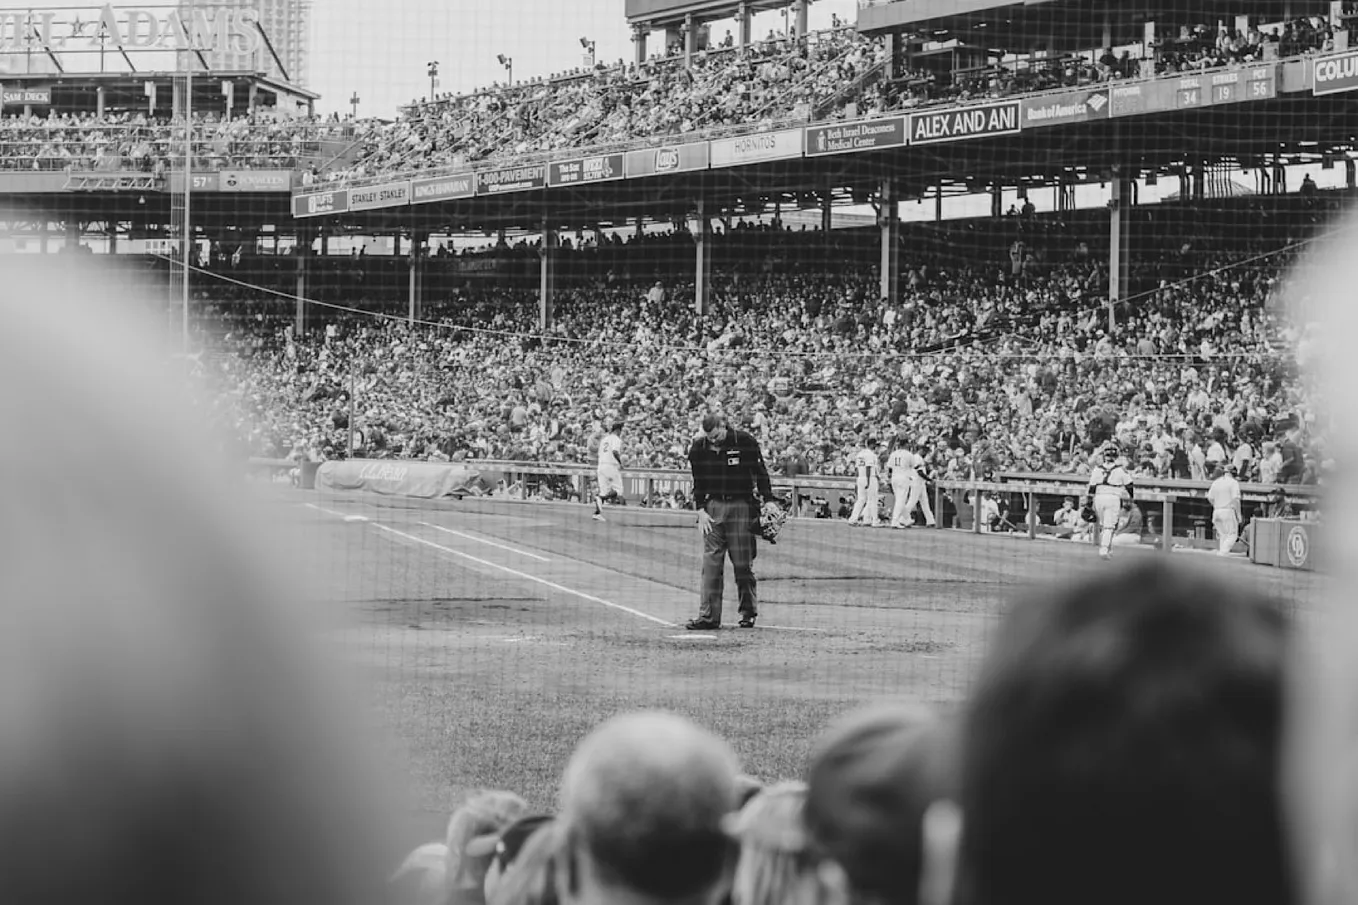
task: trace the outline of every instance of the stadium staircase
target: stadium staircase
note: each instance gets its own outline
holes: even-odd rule
[[[308,170],[314,168],[322,173],[331,168],[345,169],[351,167],[362,156],[363,146],[362,140],[351,135],[344,138],[328,138],[313,142],[307,142],[298,161],[299,169]]]
[[[866,71],[858,78],[846,85],[833,95],[817,103],[812,109],[812,121],[824,121],[838,110],[860,97],[875,83],[881,79],[885,70],[885,63],[879,63]]]

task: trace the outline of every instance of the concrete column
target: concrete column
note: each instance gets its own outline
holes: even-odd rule
[[[319,231],[320,237],[320,243],[319,254],[323,257],[328,257],[329,251],[328,241],[329,237],[322,227]]]
[[[428,238],[428,233],[412,232],[409,253],[408,317],[408,322],[413,326],[416,321],[422,318],[422,247]]]
[[[990,192],[991,198],[991,217],[997,219],[1003,216],[1002,197],[1003,199],[1003,186],[998,183],[992,185]]]
[[[689,68],[692,64],[692,59],[697,50],[697,29],[698,25],[692,13],[685,15],[685,31],[684,50],[685,66]]]
[[[634,234],[636,238],[641,238],[644,234],[644,218],[639,214],[635,219],[635,232]]]
[[[1353,159],[1346,156],[1344,160],[1345,173],[1346,177],[1346,188],[1351,190],[1358,186],[1358,167]]]
[[[118,252],[117,246],[118,234],[118,221],[114,220],[109,220],[106,226],[108,246],[108,253],[115,256]]]
[[[49,245],[50,239],[50,223],[44,219],[39,225],[40,233],[40,250],[42,254],[46,254],[50,253],[50,249]]]
[[[1112,197],[1110,203],[1109,285],[1108,298],[1108,327],[1110,334],[1116,329],[1115,305],[1127,296],[1130,264],[1128,249],[1132,189],[1130,178],[1119,171],[1112,180]]]
[[[748,47],[751,42],[751,14],[747,3],[743,2],[739,4],[737,16],[738,36],[738,46],[742,48]]]
[[[808,32],[808,16],[809,0],[796,0],[795,9],[795,33],[798,39],[807,37]]]
[[[402,235],[398,232],[393,234],[393,254],[396,258],[402,256]]]
[[[828,188],[822,192],[821,199],[821,229],[827,236],[832,232],[833,222],[832,192]]]
[[[81,233],[80,224],[67,221],[64,228],[65,238],[65,250],[69,252],[75,249],[79,244]]]
[[[935,199],[935,218],[936,222],[942,222],[943,218],[943,186],[940,178],[940,181],[936,188]]]
[[[706,211],[705,201],[699,198],[696,204],[697,210],[698,229],[694,235],[695,245],[695,280],[694,311],[700,315],[707,313],[710,290],[711,264],[711,251],[708,246],[710,238],[710,224]]]
[[[553,299],[556,277],[556,253],[558,238],[548,219],[544,217],[542,224],[542,245],[540,251],[539,329],[545,331],[551,327],[553,320]]]
[[[298,230],[296,237],[296,282],[294,334],[299,338],[305,335],[307,316],[307,301],[309,266],[312,255],[312,245],[313,235],[311,230],[303,227]]]
[[[638,66],[645,62],[647,53],[646,49],[647,45],[647,33],[645,29],[642,25],[637,24],[632,26],[632,40],[634,47],[634,61]]]
[[[899,251],[900,242],[899,204],[896,187],[889,178],[881,182],[879,191],[880,197],[879,217],[880,235],[879,296],[894,305],[899,301],[900,265]]]
[[[106,100],[105,88],[103,85],[99,85],[96,90],[96,109],[97,115],[102,119],[103,115],[104,117]]]

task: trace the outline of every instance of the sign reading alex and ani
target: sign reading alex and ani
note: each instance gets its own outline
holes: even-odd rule
[[[806,127],[806,156],[814,156],[902,147],[906,144],[906,122],[904,116],[856,122],[837,123],[832,125]]]
[[[710,161],[712,167],[735,166],[765,161],[801,157],[803,148],[803,129],[793,129],[711,141]]]
[[[624,164],[625,174],[628,178],[634,178],[707,169],[710,161],[710,144],[704,141],[651,149],[630,151],[625,154]]]
[[[1019,113],[1020,105],[1018,101],[1005,102],[972,106],[933,112],[911,114],[909,121],[910,144],[922,144],[948,142],[959,140],[1016,133],[1021,129]]]
[[[546,166],[540,164],[483,171],[476,173],[476,195],[487,195],[530,190],[543,188],[546,183]]]
[[[548,186],[558,186],[588,184],[622,179],[624,175],[623,155],[619,153],[561,161],[553,161],[548,168]]]
[[[163,7],[116,7],[106,4],[45,9],[0,10],[0,53],[40,50],[67,52],[195,50],[251,54],[263,47],[257,9],[245,6],[201,6],[188,15],[186,11]]]
[[[360,211],[405,206],[410,202],[410,181],[399,181],[390,183],[368,186],[349,188],[349,211]]]
[[[410,201],[412,205],[467,198],[471,197],[475,190],[475,179],[473,174],[466,173],[412,180]]]

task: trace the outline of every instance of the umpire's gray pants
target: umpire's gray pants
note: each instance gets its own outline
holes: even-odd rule
[[[722,601],[724,590],[725,559],[728,554],[733,566],[739,599],[739,611],[742,616],[757,616],[756,580],[752,567],[756,554],[757,539],[752,532],[754,514],[752,500],[727,500],[714,498],[708,501],[706,509],[712,520],[712,529],[704,538],[703,567],[699,619],[719,623],[722,615]]]

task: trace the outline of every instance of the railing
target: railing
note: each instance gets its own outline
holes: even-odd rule
[[[1006,499],[1008,521],[1015,529],[998,533],[1032,539],[1056,533],[1051,526],[1042,524],[1037,514],[1058,509],[1064,496],[1084,497],[1088,481],[1082,476],[1045,474],[1003,474],[998,481],[940,479],[932,483],[933,508],[940,525],[979,534],[991,533],[991,526],[982,524],[981,507],[972,503],[985,491]],[[1206,499],[1208,483],[1163,479],[1138,482],[1134,500],[1145,516],[1140,542],[1169,553],[1177,547],[1208,546],[1207,529],[1211,524],[1211,506]],[[588,499],[587,485],[596,473],[595,467],[579,464],[470,460],[464,464],[490,475],[503,474],[507,485],[522,485],[526,494],[551,480],[574,479],[581,499]],[[808,504],[818,509],[817,498],[855,493],[855,478],[809,475],[794,477],[774,475],[771,479],[776,492],[792,502],[794,517],[806,517]],[[625,469],[626,495],[652,507],[677,490],[690,500],[692,480],[688,472],[665,469]],[[1244,518],[1263,517],[1279,487],[1273,485],[1241,484]],[[1283,485],[1290,505],[1304,520],[1318,517],[1321,489],[1311,486]],[[884,483],[882,497],[889,495],[889,484]]]

